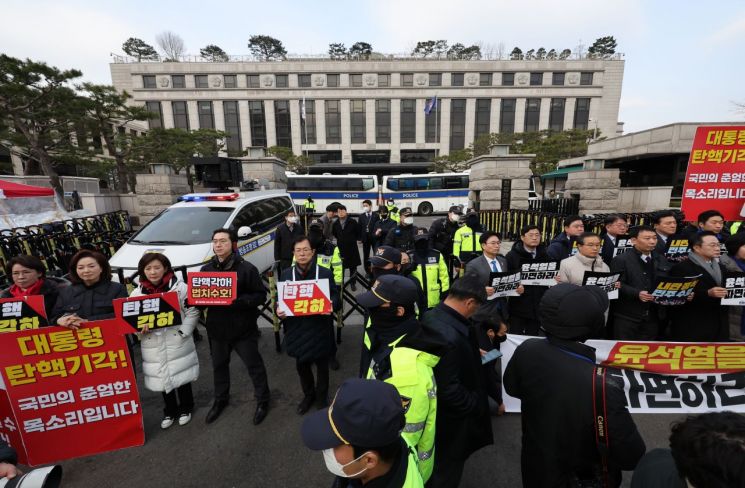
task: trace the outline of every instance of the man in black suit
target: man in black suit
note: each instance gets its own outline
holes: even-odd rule
[[[654,229],[648,226],[640,226],[632,230],[631,238],[634,248],[614,258],[610,266],[612,272],[621,274],[621,286],[617,302],[613,308],[614,326],[614,338],[618,340],[657,340],[659,325],[658,311],[651,294],[658,277],[669,274],[670,266],[664,256],[656,252],[657,235]]]
[[[656,213],[653,219],[654,229],[657,234],[657,244],[655,250],[660,254],[664,256],[667,245],[667,241],[676,234],[678,225],[675,215],[672,211],[667,210]]]
[[[490,274],[493,272],[509,272],[507,259],[499,254],[501,242],[501,235],[492,231],[487,231],[481,235],[479,241],[481,245],[483,253],[482,255],[469,261],[466,266],[465,271],[465,275],[470,275],[475,277],[485,288],[487,296],[491,296],[495,293],[495,289],[490,286]],[[497,311],[503,318],[508,319],[507,304],[507,298],[496,298],[486,302],[484,306]]]
[[[604,262],[609,266],[610,266],[615,254],[615,249],[618,244],[618,238],[625,235],[627,232],[629,227],[626,219],[623,215],[617,214],[612,214],[604,219],[604,223],[605,233],[602,238],[601,256]]]
[[[371,277],[370,265],[369,260],[371,251],[375,246],[375,225],[379,219],[378,213],[372,211],[372,202],[369,200],[363,200],[363,212],[358,216],[359,232],[359,239],[362,243],[363,257],[363,263],[368,279],[372,278]]]
[[[360,233],[357,221],[348,216],[347,209],[345,205],[337,205],[337,212],[338,218],[332,225],[332,234],[336,239],[343,265],[343,271],[349,270],[349,276],[351,283],[351,290],[356,292],[356,281],[354,280],[358,267],[361,263],[357,243]]]

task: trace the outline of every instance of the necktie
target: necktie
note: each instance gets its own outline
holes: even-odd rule
[[[498,270],[496,264],[496,260],[492,260],[491,262],[491,266],[492,272],[498,272]]]
[[[530,253],[532,254],[531,255],[534,260],[536,257],[536,252],[534,251]]]

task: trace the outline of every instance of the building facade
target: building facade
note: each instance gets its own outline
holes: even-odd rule
[[[524,60],[474,61],[403,59],[344,61],[325,59],[306,59],[269,62],[116,62],[111,64],[112,82],[116,88],[131,93],[134,103],[145,105],[157,115],[150,122],[150,127],[209,128],[227,131],[226,154],[238,154],[250,146],[287,146],[296,154],[306,153],[324,167],[352,164],[425,163],[440,155],[468,147],[479,135],[490,133],[597,128],[604,136],[617,135],[624,60]],[[428,114],[424,111],[436,96],[437,102]]]

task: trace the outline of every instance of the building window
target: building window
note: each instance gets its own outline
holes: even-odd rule
[[[260,88],[260,76],[258,75],[247,75],[247,87],[250,88]]]
[[[526,100],[525,121],[524,132],[534,132],[538,131],[540,114],[540,110],[541,100],[537,98],[530,98]]]
[[[475,129],[474,136],[477,138],[482,135],[490,133],[490,123],[491,101],[490,99],[476,99],[476,106]]]
[[[173,75],[172,74],[171,79],[172,88],[185,88],[185,75]]]
[[[377,150],[375,151],[352,151],[352,164],[388,164],[390,161],[390,151],[386,150]]]
[[[451,86],[464,86],[464,73],[451,73]]]
[[[339,81],[340,77],[339,74],[327,74],[327,86],[330,87],[339,87]]]
[[[400,157],[401,163],[424,162],[432,162],[435,157],[435,150],[400,150]]]
[[[351,106],[350,122],[351,134],[351,143],[366,143],[366,127],[365,100],[351,100],[350,104]]]
[[[451,151],[465,148],[465,129],[466,99],[452,99],[451,104],[450,131],[450,147]]]
[[[149,122],[149,128],[152,129],[159,128],[163,128],[163,119],[161,107],[161,103],[156,101],[156,102],[150,101],[152,102],[146,102],[146,109],[151,113],[151,117],[148,122]]]
[[[197,101],[198,110],[199,126],[202,129],[214,129],[214,122],[212,102],[208,101]]]
[[[506,72],[502,73],[502,86],[514,86],[515,74],[514,72]]]
[[[441,86],[442,84],[442,74],[440,73],[429,73],[429,86]]]
[[[580,85],[592,85],[593,83],[593,72],[581,72],[580,81]]]
[[[189,129],[189,125],[187,103],[186,101],[176,101],[172,103],[172,110],[173,114],[174,128],[186,129],[187,130]]]
[[[499,132],[502,133],[510,134],[514,133],[515,127],[516,99],[511,98],[501,100],[500,115],[500,121]]]
[[[143,87],[148,89],[157,87],[156,81],[156,77],[153,75],[143,75],[142,77],[143,83]]]
[[[530,75],[530,85],[533,86],[538,86],[543,85],[543,73],[541,72],[531,72]]]
[[[251,133],[251,146],[261,146],[266,147],[267,143],[266,134],[266,128],[264,112],[264,106],[263,101],[249,101],[249,118]]]
[[[292,147],[291,120],[289,106],[289,101],[285,100],[274,101],[275,119],[276,141],[277,145],[290,148]]]
[[[391,100],[376,100],[375,124],[376,130],[376,143],[391,143]]]
[[[298,77],[298,83],[299,87],[311,87],[311,75],[309,74],[299,74]]]
[[[414,86],[413,85],[413,73],[401,73],[400,77],[401,79],[401,86],[408,87]]]
[[[565,98],[552,98],[550,103],[549,122],[549,130],[559,132],[563,130],[563,126],[565,110]]]
[[[412,143],[416,142],[416,132],[415,128],[416,120],[416,101],[413,99],[405,99],[401,101],[400,138],[400,143]]]
[[[574,120],[574,128],[584,130],[588,129],[589,120],[590,104],[591,98],[577,98],[575,103]]]
[[[209,87],[208,80],[208,76],[206,75],[196,75],[194,76],[195,80],[195,87],[198,88],[207,88]]]
[[[225,101],[223,104],[225,131],[227,135],[226,140],[226,149],[229,156],[238,156],[243,152],[240,129],[239,105],[237,101]]]
[[[441,100],[438,98],[435,105],[431,110],[429,114],[425,114],[425,142],[430,143],[434,143],[439,142],[439,133],[441,126],[441,115],[440,106]],[[428,102],[425,99],[425,104]]]
[[[479,78],[479,86],[491,86],[492,84],[492,73],[480,73]]]
[[[300,110],[300,117],[302,133],[301,136],[301,144],[317,144],[316,129],[315,104],[315,100],[305,100],[301,101]],[[305,107],[305,115],[303,118],[303,103]]]
[[[308,155],[314,162],[314,164],[341,164],[342,160],[342,155],[341,151],[309,151]]]
[[[235,75],[224,75],[224,87],[227,88],[237,88],[237,76]]]
[[[377,83],[378,87],[389,87],[390,85],[390,74],[378,74],[377,77]]]
[[[362,87],[362,74],[350,74],[349,77],[349,86],[352,87]]]
[[[565,82],[565,73],[563,72],[556,72],[552,73],[552,85],[557,86],[563,86]]]
[[[340,100],[327,100],[325,104],[326,140],[327,144],[337,144],[341,143],[341,128],[340,105]]]
[[[277,88],[287,88],[288,86],[288,75],[284,74],[286,75],[275,75],[275,84]]]

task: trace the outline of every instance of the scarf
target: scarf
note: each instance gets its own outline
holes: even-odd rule
[[[174,276],[173,271],[168,271],[162,278],[158,285],[153,284],[144,277],[140,279],[140,287],[143,293],[148,295],[152,294],[161,293],[167,292],[170,288],[170,283]]]
[[[39,295],[42,293],[40,291],[44,283],[44,279],[41,278],[32,285],[28,289],[23,290],[18,286],[14,284],[10,287],[9,291],[12,297],[19,297],[35,295]]]
[[[236,261],[236,257],[237,253],[234,253],[224,261],[220,262],[216,255],[213,258],[213,264],[218,271],[228,271],[232,269]]]
[[[715,281],[718,287],[723,285],[723,279],[721,270],[718,260],[713,260],[710,262],[706,262],[706,260],[694,252],[690,251],[688,255],[689,259],[696,264],[704,269]]]

